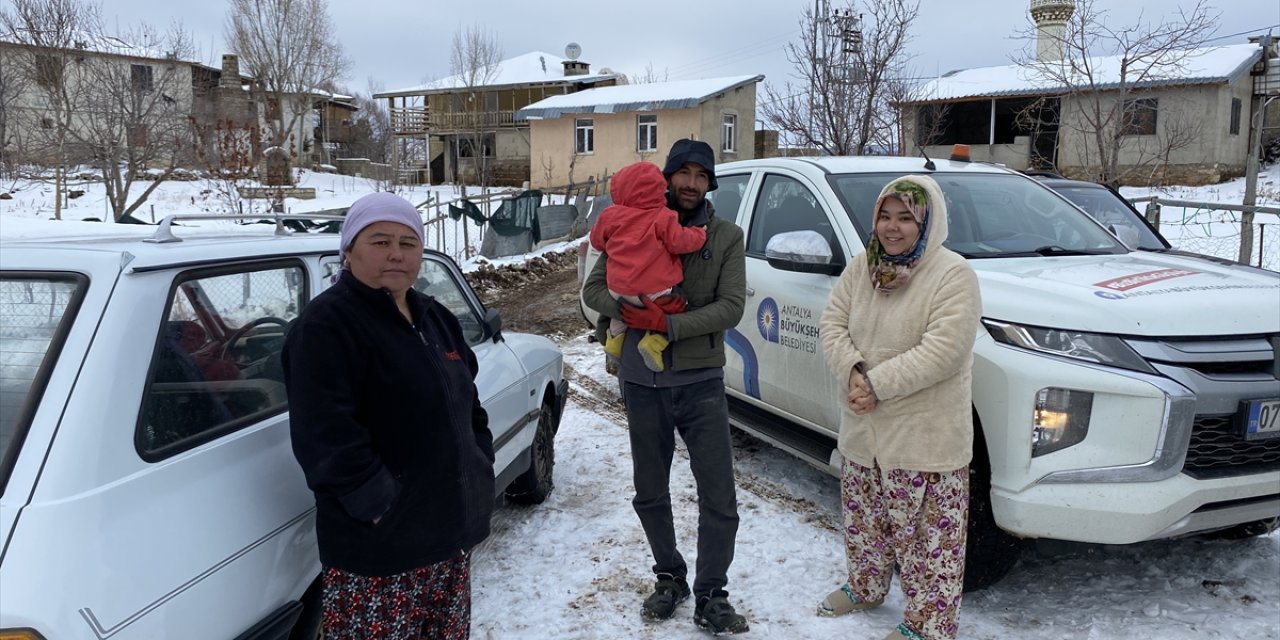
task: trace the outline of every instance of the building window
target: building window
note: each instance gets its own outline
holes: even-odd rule
[[[655,152],[657,149],[657,115],[637,115],[637,152]]]
[[[1155,135],[1156,130],[1158,107],[1158,99],[1152,98],[1124,100],[1121,129],[1121,135]]]
[[[575,154],[591,154],[594,150],[594,124],[593,119],[575,119]]]
[[[1241,98],[1232,98],[1230,115],[1229,134],[1234,135],[1238,135],[1240,131],[1242,104]]]
[[[736,126],[736,115],[732,114],[724,114],[722,121],[722,152],[735,152]]]
[[[491,158],[495,156],[495,133],[482,133],[480,134],[465,135],[457,138],[458,150],[458,156],[462,158],[480,157]]]
[[[62,67],[58,58],[50,55],[37,55],[35,59],[35,75],[37,83],[46,90],[60,88],[62,81]]]
[[[154,89],[153,72],[153,68],[149,65],[144,65],[136,64],[131,66],[131,86],[137,92],[150,92]]]

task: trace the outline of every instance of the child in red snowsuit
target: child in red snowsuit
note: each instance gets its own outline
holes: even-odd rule
[[[608,255],[607,285],[611,295],[623,302],[643,307],[640,296],[655,299],[670,296],[683,297],[673,288],[684,279],[680,254],[696,251],[706,242],[706,230],[701,227],[684,227],[679,222],[677,214],[666,206],[666,179],[657,165],[642,161],[623,168],[612,179],[610,189],[614,203],[603,211],[589,235],[592,246]],[[638,348],[646,366],[655,371],[663,371],[662,353],[668,345],[668,337],[658,332],[649,332],[639,341]],[[626,326],[620,319],[613,319],[604,350],[611,356],[620,359]]]

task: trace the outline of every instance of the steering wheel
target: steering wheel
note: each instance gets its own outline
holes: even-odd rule
[[[233,346],[242,338],[252,330],[257,327],[266,324],[274,324],[278,325],[283,329],[288,327],[288,321],[277,317],[265,316],[252,320],[234,331],[228,336],[223,344],[220,356],[223,359],[227,359]]]

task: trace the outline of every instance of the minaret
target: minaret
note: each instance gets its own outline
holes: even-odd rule
[[[1036,59],[1040,61],[1062,60],[1064,52],[1064,40],[1066,32],[1066,25],[1074,12],[1075,6],[1074,0],[1030,0],[1030,13],[1037,27]]]

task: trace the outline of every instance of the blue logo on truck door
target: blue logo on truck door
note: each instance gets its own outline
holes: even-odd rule
[[[774,300],[770,297],[766,297],[760,304],[756,313],[756,317],[757,325],[762,337],[769,342],[777,343],[779,340],[779,312],[778,307]]]

